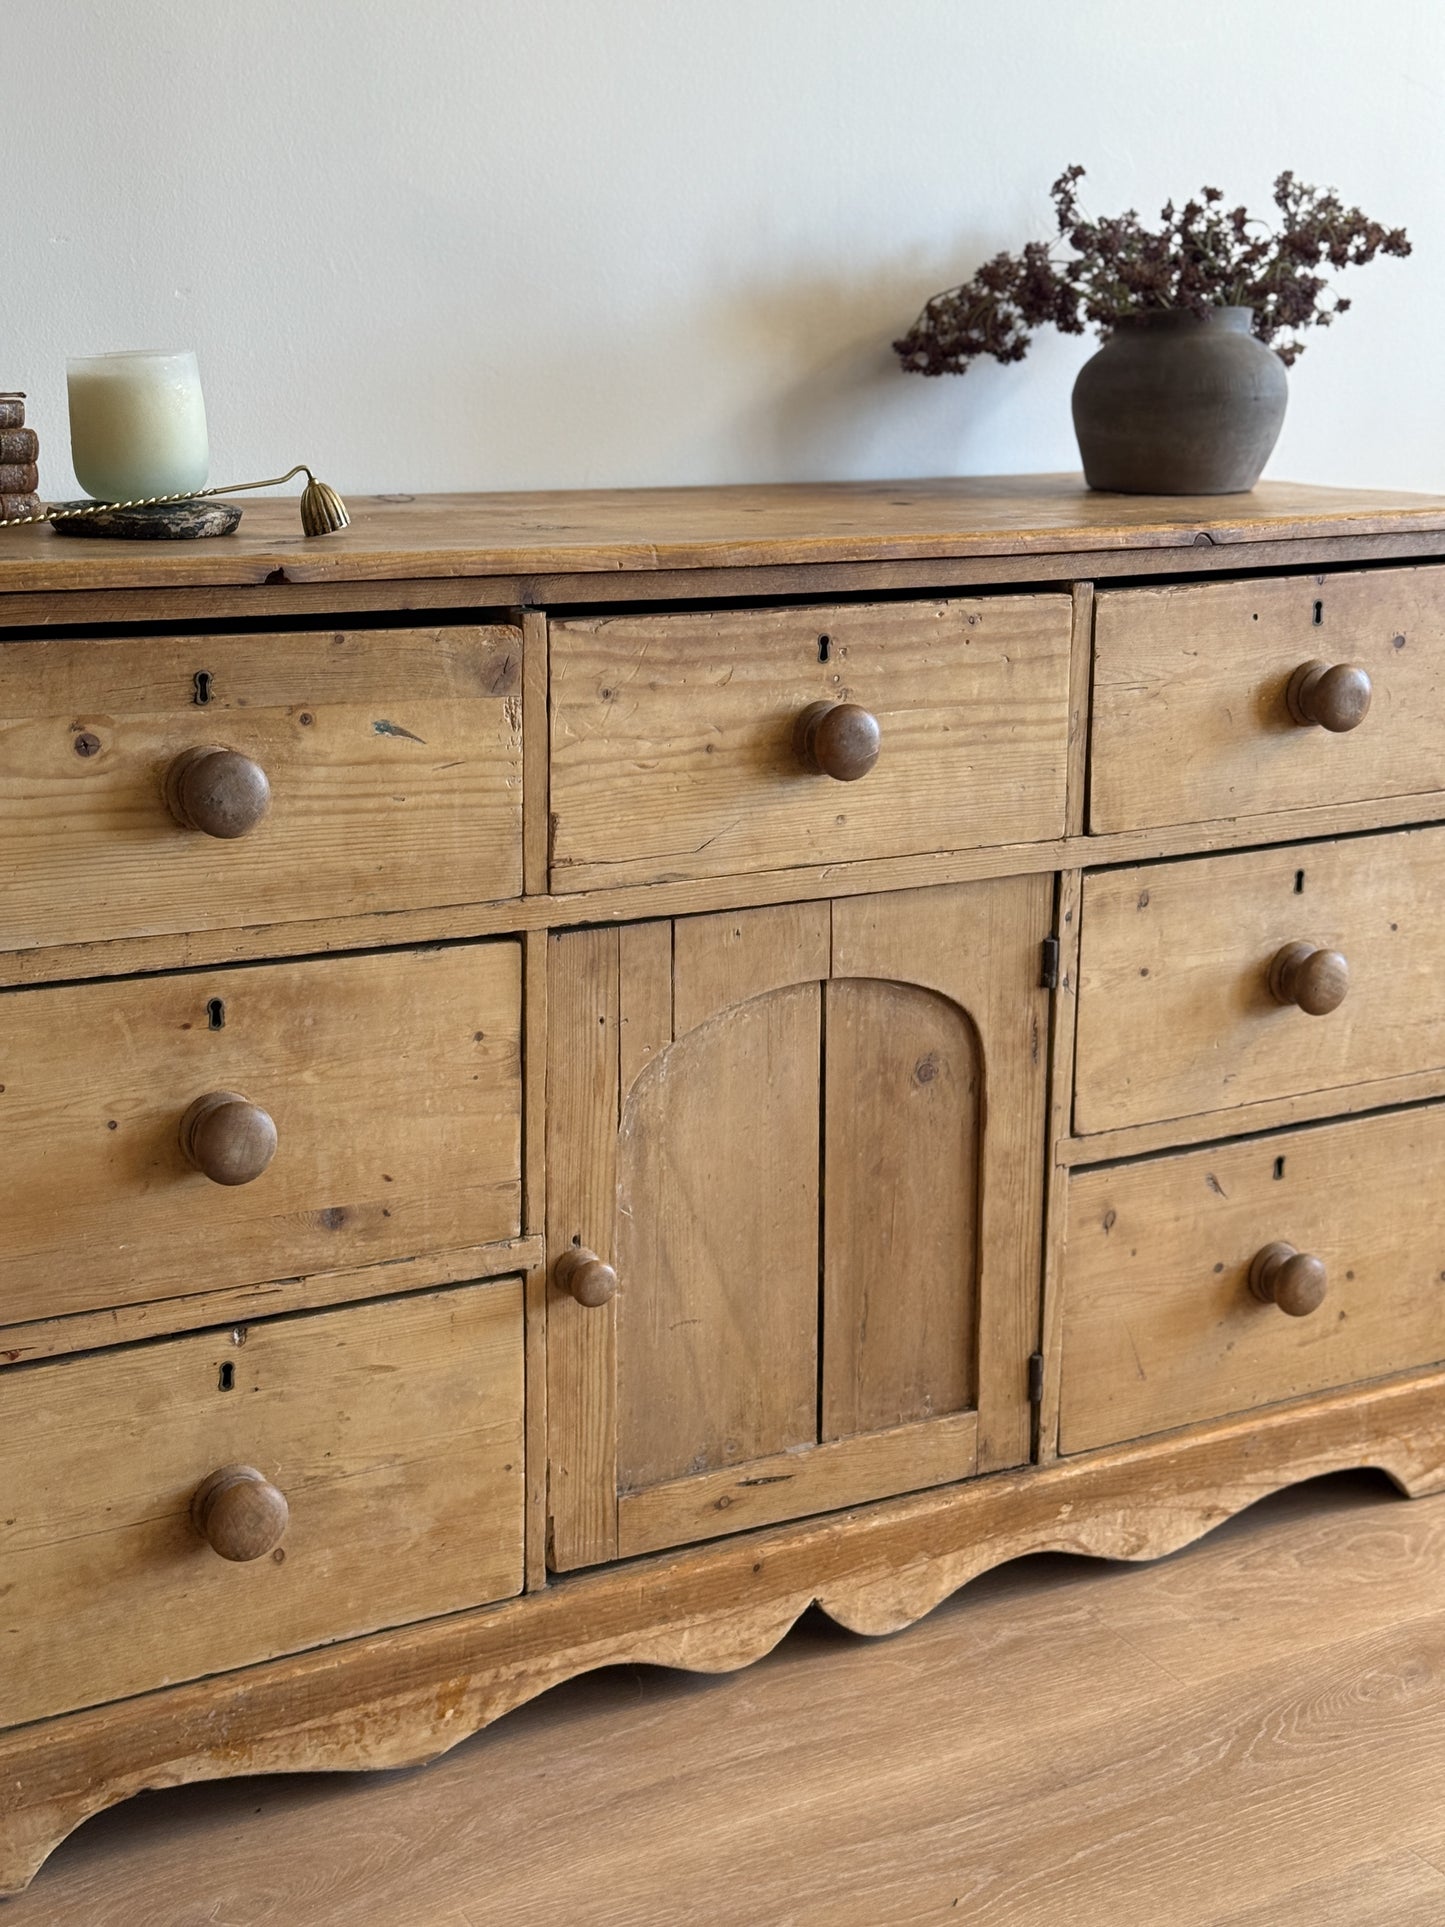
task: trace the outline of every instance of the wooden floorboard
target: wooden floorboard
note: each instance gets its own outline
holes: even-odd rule
[[[1176,1557],[1142,1568],[1043,1556],[988,1574],[907,1633],[869,1642],[809,1618],[763,1663],[725,1679],[621,1668],[558,1688],[418,1773],[241,1781],[145,1796],[92,1821],[59,1849],[27,1894],[0,1906],[0,1927],[530,1927],[853,1927],[969,1922],[995,1927],[1439,1927],[1445,1904],[1445,1496],[1408,1503],[1372,1474],[1347,1474],[1274,1496]]]
[[[1255,1905],[1219,1918],[1216,1927],[1439,1927],[1445,1916],[1445,1876],[1408,1849],[1365,1863],[1345,1875],[1308,1881]]]

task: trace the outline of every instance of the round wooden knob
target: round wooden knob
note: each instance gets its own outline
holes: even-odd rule
[[[218,1184],[233,1186],[249,1183],[262,1176],[277,1150],[278,1136],[274,1121],[267,1112],[237,1092],[219,1091],[203,1095],[189,1106],[180,1124],[180,1143],[185,1156],[204,1175]]]
[[[195,1529],[220,1557],[235,1562],[255,1561],[273,1551],[284,1535],[289,1521],[289,1506],[284,1494],[256,1469],[245,1465],[228,1465],[210,1474],[193,1496],[190,1515]]]
[[[881,737],[878,721],[870,712],[857,704],[820,701],[809,706],[798,716],[794,730],[794,749],[800,760],[809,767],[843,783],[859,780],[873,768],[879,756]]]
[[[165,799],[172,816],[184,827],[221,839],[235,839],[251,833],[266,816],[270,803],[270,784],[261,766],[239,752],[215,745],[188,749],[172,763],[165,777]]]
[[[1362,666],[1349,664],[1330,665],[1316,660],[1305,663],[1295,670],[1287,687],[1286,700],[1291,715],[1297,724],[1318,726],[1335,733],[1351,731],[1363,721],[1370,707],[1372,688],[1370,676]]]
[[[1335,1011],[1344,1000],[1348,991],[1349,973],[1346,958],[1336,951],[1316,948],[1307,942],[1297,941],[1284,946],[1272,960],[1269,972],[1269,990],[1277,1002],[1295,1006],[1309,1015],[1323,1015]]]
[[[554,1277],[558,1286],[569,1293],[579,1304],[589,1307],[599,1307],[607,1303],[619,1289],[616,1270],[587,1248],[571,1248],[559,1258],[554,1269]]]
[[[1320,1257],[1299,1251],[1289,1243],[1277,1242],[1265,1246],[1252,1261],[1249,1274],[1250,1289],[1261,1302],[1271,1303],[1291,1317],[1305,1316],[1317,1310],[1326,1296],[1327,1282],[1326,1268]]]

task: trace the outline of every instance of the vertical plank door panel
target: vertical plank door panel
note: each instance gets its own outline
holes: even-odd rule
[[[837,900],[833,906],[833,965],[835,978],[870,977],[920,985],[949,1000],[977,1026],[985,1076],[978,1137],[979,1209],[977,1299],[979,1471],[1024,1463],[1030,1451],[1031,1416],[1028,1395],[1028,1359],[1038,1343],[1048,994],[1040,985],[1040,945],[1051,928],[1054,878],[1040,875]]]
[[[679,1036],[721,1010],[793,983],[825,980],[830,972],[831,931],[829,903],[821,901],[766,907],[679,919],[674,925],[675,1033]]]
[[[822,1438],[834,1439],[964,1410],[975,1403],[979,1130],[982,1055],[973,1022],[956,1004],[907,984],[849,979],[828,984],[826,1005],[825,1160]]]
[[[1040,986],[1040,944],[1051,923],[1053,879],[1038,876],[710,915],[556,938],[549,1090],[553,1132],[581,1131],[591,1146],[549,1138],[551,1262],[578,1244],[615,1266],[619,1289],[605,1306],[579,1307],[553,1285],[549,1393],[553,1408],[553,1565],[562,1568],[665,1546],[1024,1462],[1029,1450],[1028,1358],[1038,1343],[1047,993]]]
[[[624,1491],[747,1461],[816,1440],[820,990],[816,983],[792,986],[734,1006],[679,1039],[635,1086],[623,1116],[619,1152],[618,1250],[623,1289],[619,1295],[618,1478]]]
[[[546,1153],[548,1174],[547,1247],[551,1267],[567,1248],[584,1245],[611,1262],[615,1213],[619,1038],[617,929],[567,932],[550,940]],[[615,1304],[583,1307],[551,1281],[547,1296],[549,1510],[554,1568],[566,1569],[616,1556]]]

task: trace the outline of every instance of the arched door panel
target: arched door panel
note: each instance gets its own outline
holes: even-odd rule
[[[1028,1358],[1037,1343],[1047,996],[1039,987],[1039,946],[1049,927],[1053,879],[1033,876],[558,935],[550,939],[548,993],[548,1238],[550,1259],[583,1245],[616,1266],[621,1289],[603,1306],[578,1305],[553,1277],[547,1304],[549,1496],[552,1565],[561,1570],[935,1485],[1025,1461],[1029,1447]]]
[[[815,1443],[817,1415],[820,985],[791,986],[724,1010],[674,1042],[644,1071],[625,1101],[619,1138],[617,1268],[624,1285],[617,1306],[617,1481],[626,1492]]]

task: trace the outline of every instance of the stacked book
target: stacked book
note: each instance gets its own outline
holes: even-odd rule
[[[17,392],[0,392],[0,520],[31,515],[39,511],[38,484],[38,438],[34,430],[25,426],[25,395]]]

